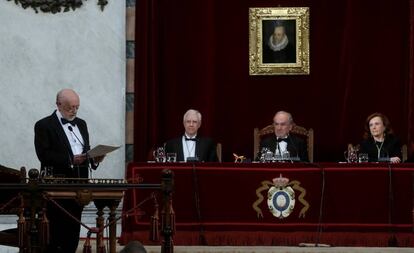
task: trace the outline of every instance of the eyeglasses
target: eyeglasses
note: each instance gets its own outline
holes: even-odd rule
[[[64,107],[63,105],[63,110],[69,112],[77,112],[78,108],[79,110],[79,105],[74,106],[66,105]]]
[[[287,122],[273,122],[273,125],[276,126],[280,126],[285,127],[283,126],[287,126],[290,124]]]

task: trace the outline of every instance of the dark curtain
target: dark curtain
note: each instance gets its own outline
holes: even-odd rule
[[[325,0],[296,1],[208,0],[137,0],[135,129],[134,161],[146,161],[151,148],[183,133],[182,117],[187,108],[199,109],[203,116],[200,134],[209,136],[223,144],[223,160],[232,162],[232,153],[253,157],[253,127],[262,127],[271,123],[274,113],[279,110],[286,110],[292,113],[296,124],[315,130],[315,161],[341,161],[347,143],[358,143],[362,137],[365,119],[371,112],[382,112],[390,118],[394,130],[404,143],[408,143],[413,134],[414,103],[413,96],[413,22],[414,5],[412,0],[393,1],[389,0],[364,1],[352,0],[329,1]],[[249,76],[248,64],[249,44],[248,16],[250,7],[279,7],[310,6],[310,75],[280,76]]]

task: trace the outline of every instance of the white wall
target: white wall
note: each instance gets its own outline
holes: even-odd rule
[[[0,112],[0,164],[17,169],[25,165],[27,169],[39,168],[40,164],[36,156],[34,146],[34,125],[36,121],[52,113],[55,108],[55,96],[57,91],[65,87],[75,89],[80,96],[81,104],[78,116],[87,121],[90,137],[91,147],[100,144],[116,145],[122,147],[108,155],[93,176],[107,178],[123,178],[125,163],[125,67],[126,63],[125,50],[125,1],[110,0],[103,13],[97,5],[97,0],[83,1],[83,6],[75,11],[53,14],[35,13],[33,9],[25,9],[11,1],[0,1],[0,93],[1,97]]]

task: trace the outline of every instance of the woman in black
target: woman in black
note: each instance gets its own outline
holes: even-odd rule
[[[369,162],[386,161],[388,160],[392,163],[400,163],[402,155],[401,150],[401,145],[399,140],[396,136],[392,134],[392,130],[390,126],[390,122],[386,116],[380,113],[374,113],[369,116],[366,120],[365,128],[364,139],[361,143],[360,148],[360,153],[367,153],[369,158]]]

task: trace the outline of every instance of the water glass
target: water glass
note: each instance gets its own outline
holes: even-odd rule
[[[282,155],[277,149],[274,155],[274,161],[280,162],[282,159]]]
[[[42,178],[53,177],[53,166],[46,166],[42,168],[41,167],[40,173],[40,177]]]
[[[272,162],[274,157],[272,156],[274,155],[273,152],[269,151],[268,150],[265,154],[264,152],[264,162]]]
[[[282,160],[290,160],[290,154],[288,150],[286,150],[282,152]]]
[[[259,162],[265,162],[265,155],[269,150],[269,149],[265,147],[263,148],[262,148],[259,154],[260,154],[259,160],[261,161]]]
[[[345,151],[344,154],[345,158],[348,163],[354,163],[358,162],[358,157],[357,152],[352,150],[347,150],[349,151]]]
[[[165,152],[163,147],[158,147],[158,148],[154,150],[153,154],[155,161],[159,163],[163,163],[166,162],[166,157]]]
[[[364,163],[368,162],[368,154],[366,153],[359,153],[358,156],[358,162],[360,163]]]
[[[167,153],[167,162],[173,162],[173,163],[177,161],[177,154],[175,153]]]

